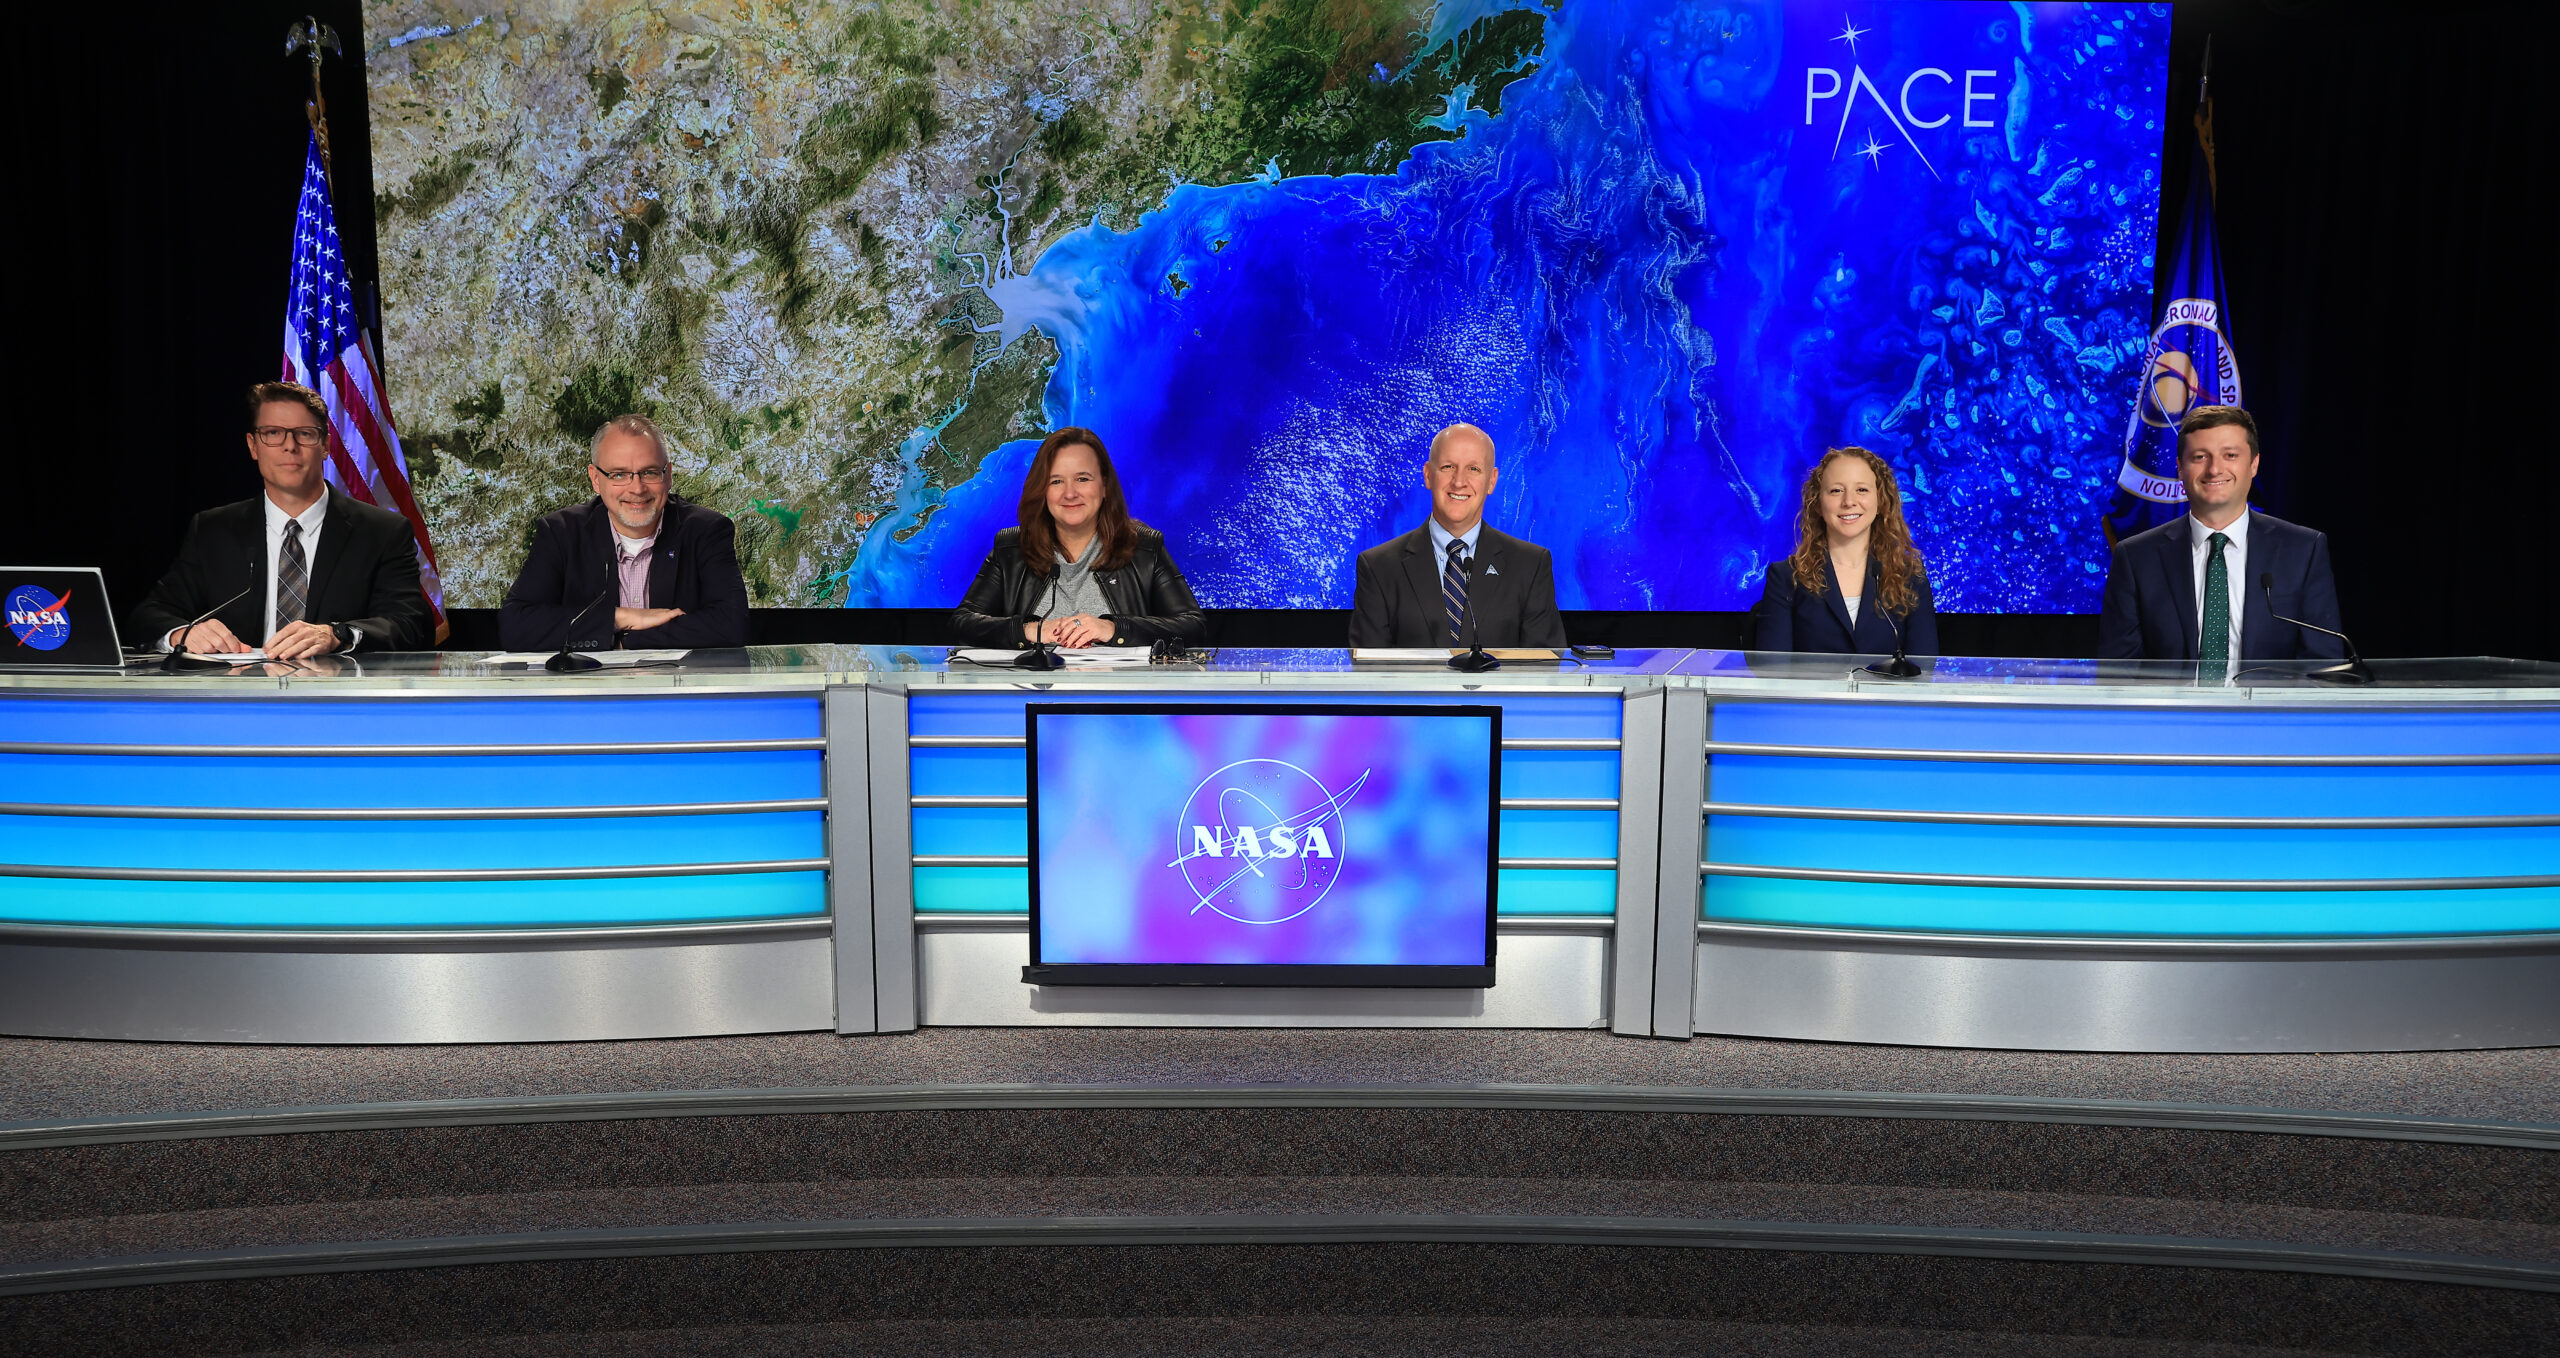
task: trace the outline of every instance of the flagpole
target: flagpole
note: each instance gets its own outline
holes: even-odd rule
[[[306,116],[317,143],[324,179],[335,199],[331,151],[322,81],[324,53],[342,54],[340,40],[334,30],[314,17],[307,15],[289,27],[287,37],[287,55],[308,54],[311,76],[311,97],[306,103]]]
[[[368,420],[362,436],[366,483],[372,490],[353,485],[358,472],[349,469],[350,490],[369,502],[387,489],[391,502],[382,505],[402,514],[411,525],[422,570],[422,587],[435,620],[435,643],[440,646],[450,637],[450,622],[442,605],[440,583],[425,525],[410,495],[380,357],[368,327],[359,319],[352,328],[352,348],[361,376],[352,394],[343,387],[324,387],[324,398],[336,413],[342,402],[352,402],[356,420]],[[344,55],[338,33],[310,14],[287,28],[287,56],[308,55],[312,87],[305,109],[325,199],[324,210],[334,217],[336,197],[323,79],[324,60],[329,55]],[[341,290],[352,291],[343,250],[331,259]],[[318,382],[321,370],[345,361],[342,353],[326,355],[310,376]],[[338,453],[342,440],[333,432],[331,446]]]
[[[2210,83],[2212,36],[2208,34],[2203,56],[2197,105],[2192,119],[2205,160],[2209,189],[2218,207],[2218,181],[2213,130],[2213,117]]]

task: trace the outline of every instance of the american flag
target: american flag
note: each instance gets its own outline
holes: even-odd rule
[[[446,631],[440,579],[427,527],[412,495],[405,458],[388,409],[371,343],[362,326],[336,227],[319,137],[316,133],[309,140],[296,224],[289,296],[284,325],[282,377],[318,390],[331,411],[326,479],[343,492],[374,505],[395,510],[408,519],[414,535],[424,589],[441,641]]]

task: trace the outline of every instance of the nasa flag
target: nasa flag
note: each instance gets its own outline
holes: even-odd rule
[[[2225,292],[2216,239],[2209,142],[2200,119],[2200,147],[2191,163],[2186,202],[2166,297],[2144,357],[2139,386],[2128,421],[2118,491],[2103,523],[2110,542],[2119,541],[2184,514],[2185,493],[2177,471],[2177,428],[2183,415],[2200,405],[2242,405],[2237,356],[2231,343]]]

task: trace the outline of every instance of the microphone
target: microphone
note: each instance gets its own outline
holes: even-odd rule
[[[600,603],[616,594],[618,583],[609,585],[593,600],[576,612],[565,630],[561,650],[543,662],[546,671],[554,673],[580,672],[602,668],[602,663],[592,657],[578,654],[573,649],[575,633],[579,622]]]
[[[1015,667],[1029,670],[1052,671],[1064,668],[1066,661],[1057,654],[1054,645],[1041,635],[1056,605],[1059,591],[1052,579],[1047,592],[1048,596],[1040,617],[1034,620],[1026,613],[1023,620],[1037,621],[1032,632],[1033,641],[1030,647],[1016,656],[1013,662]]]
[[[1475,562],[1471,559],[1468,565],[1468,586],[1462,609],[1462,625],[1469,641],[1469,649],[1460,655],[1452,656],[1447,663],[1449,668],[1466,673],[1481,673],[1500,668],[1502,661],[1483,650],[1476,621],[1473,601],[1476,584],[1481,578],[1474,570]]]
[[[177,644],[173,645],[162,662],[162,669],[173,671],[185,664],[186,637],[193,627],[210,619],[217,613],[258,588],[258,575],[263,565],[262,558],[254,557],[250,559],[252,580],[249,585],[206,611],[177,630]]]
[[[1893,627],[1895,639],[1893,654],[1889,660],[1864,667],[1864,672],[1883,677],[1906,678],[1919,677],[1921,669],[1906,657],[1905,651],[1907,634],[1902,620],[1896,618],[1883,604],[1880,597],[1875,600],[1878,609]]]
[[[2345,644],[2348,654],[2347,662],[2310,671],[2305,676],[2317,682],[2335,684],[2365,684],[2374,682],[2375,677],[2358,653],[2351,640],[2343,633],[2276,613],[2272,589],[2272,573],[2261,572],[2260,583],[2270,614],[2275,620],[2335,637]]]

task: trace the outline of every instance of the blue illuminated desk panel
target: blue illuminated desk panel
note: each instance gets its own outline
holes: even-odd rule
[[[2412,685],[2381,690],[2233,689],[2139,682],[2154,676],[1968,662],[1978,674],[1792,696],[1757,675],[1803,673],[1806,661],[1702,655],[1683,668],[1709,679],[1702,781],[1700,1029],[1866,1040],[1955,1032],[1965,1045],[2147,1047],[2426,1046],[2456,1009],[2470,1043],[2543,1041],[2559,1026],[2545,964],[2560,923],[2560,710],[2548,689]]]
[[[2249,687],[2197,688],[2190,673],[2067,663],[1940,660],[1912,684],[1856,677],[1838,660],[1674,651],[1468,677],[1435,666],[1355,667],[1339,652],[1226,652],[1209,666],[1041,675],[949,665],[939,649],[784,648],[666,671],[557,676],[494,668],[471,656],[368,657],[329,675],[1,675],[0,1032],[302,1043],[549,1040],[791,1030],[890,1031],[937,1023],[1588,1026],[1677,1038],[1700,1032],[1944,1045],[2179,1050],[2486,1047],[2560,1040],[2560,669],[2495,661],[2382,662],[2384,688],[2332,692],[2280,673]],[[1023,704],[1086,699],[1500,704],[1505,712],[1495,987],[1444,994],[1026,986]]]

